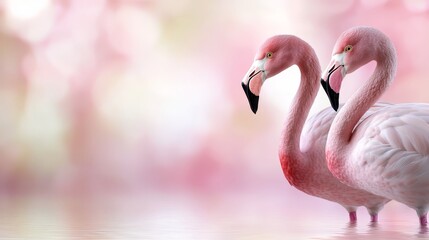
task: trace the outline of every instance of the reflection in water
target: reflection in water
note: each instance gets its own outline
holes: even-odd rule
[[[421,235],[427,235],[428,233],[428,227],[426,226],[422,227],[421,226],[419,233]]]
[[[410,223],[402,222],[383,222],[381,223],[370,223],[366,226],[359,226],[355,224],[350,224],[337,233],[325,238],[314,238],[317,239],[322,239],[343,240],[355,239],[359,240],[378,239],[418,239],[422,238],[425,239],[429,238],[427,234],[427,228],[421,228],[417,226]]]
[[[316,216],[299,216],[306,213],[301,210],[296,211],[273,201],[260,201],[251,196],[242,195],[234,196],[163,194],[120,197],[116,196],[82,197],[78,198],[40,197],[2,197],[0,201],[0,239],[209,239],[347,239],[423,239],[429,237],[427,228],[420,228],[413,222],[394,222],[384,221],[374,224],[369,223],[363,218],[356,224],[346,223],[336,217],[322,212]]]

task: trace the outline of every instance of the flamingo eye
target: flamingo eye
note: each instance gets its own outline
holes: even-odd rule
[[[267,52],[266,54],[266,58],[268,58],[268,59],[272,57],[273,55],[273,53],[271,52]]]
[[[348,45],[344,48],[344,52],[348,52],[352,50],[353,48],[353,46],[352,45]]]

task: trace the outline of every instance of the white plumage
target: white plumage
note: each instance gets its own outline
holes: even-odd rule
[[[426,210],[429,200],[429,104],[411,104],[410,103],[386,106],[370,116],[360,125],[355,129],[350,144],[356,146],[351,153],[351,161],[362,168],[356,169],[350,164],[348,168],[350,179],[356,186],[384,196],[388,196],[393,199],[397,200],[411,207],[417,206]]]

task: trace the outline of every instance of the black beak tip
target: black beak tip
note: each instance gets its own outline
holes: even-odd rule
[[[254,114],[256,114],[258,109],[258,105],[254,106],[255,105],[251,105],[251,109]]]
[[[325,91],[330,101],[331,105],[332,108],[336,111],[338,110],[339,106],[339,93],[337,93],[330,87],[329,83],[329,79],[328,77],[328,81],[323,81],[325,80],[321,79],[321,84]]]
[[[328,94],[330,101],[331,105],[334,110],[337,111],[339,107],[339,94],[335,92],[330,88],[329,89],[329,96]]]
[[[258,109],[259,96],[254,95],[250,90],[248,85],[247,85],[242,82],[242,86],[244,91],[246,95],[250,106],[253,113],[256,114],[256,113]]]

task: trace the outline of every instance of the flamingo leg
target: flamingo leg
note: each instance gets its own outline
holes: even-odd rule
[[[350,223],[356,223],[357,219],[357,216],[356,211],[350,211],[349,214]]]
[[[427,215],[425,214],[423,216],[422,214],[419,218],[421,227],[422,226],[427,226]]]
[[[374,222],[378,222],[378,214],[370,214],[371,218],[371,222],[376,223]]]

